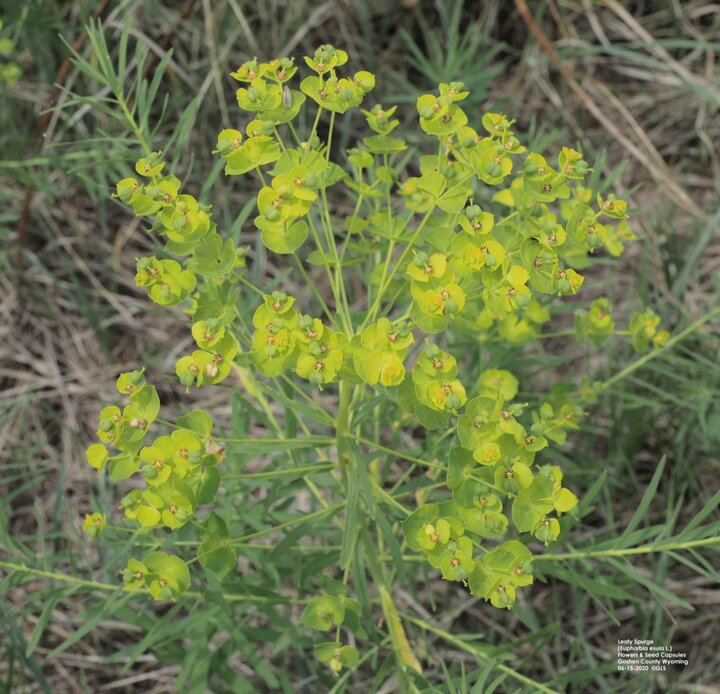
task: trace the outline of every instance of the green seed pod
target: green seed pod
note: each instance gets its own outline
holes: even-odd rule
[[[323,383],[323,377],[321,373],[317,371],[311,371],[308,376],[308,379],[311,384],[318,386]]]
[[[549,544],[551,542],[555,539],[554,535],[550,527],[542,525],[534,533],[536,538],[545,544]]]
[[[141,468],[142,475],[148,479],[152,479],[156,478],[158,474],[158,470],[152,465],[146,465]]]
[[[468,206],[465,210],[465,214],[467,218],[471,220],[475,219],[480,216],[481,212],[481,208],[476,204]]]
[[[275,185],[278,185],[277,190],[279,197],[283,199],[283,200],[288,198],[292,195],[294,191],[294,187],[292,183],[287,183],[279,185],[278,184],[276,178]]]
[[[438,346],[432,343],[427,343],[423,351],[425,356],[430,359],[431,359],[439,355],[441,350]]]
[[[276,221],[281,217],[280,212],[277,208],[272,205],[268,205],[263,211],[263,215],[270,221]]]
[[[522,308],[528,305],[531,297],[527,294],[523,293],[517,293],[514,298],[517,306]]]
[[[445,299],[444,305],[446,312],[450,313],[454,313],[458,310],[458,306],[456,302],[451,298]]]
[[[361,72],[355,73],[353,80],[358,87],[364,92],[370,91],[374,88],[375,84],[375,80],[373,76],[367,72],[363,71]]]
[[[429,119],[433,117],[434,113],[433,108],[429,105],[423,105],[419,111],[419,115],[424,119]]]
[[[259,131],[261,135],[269,136],[274,133],[274,123],[271,121],[259,121]]]
[[[188,372],[182,374],[179,378],[180,382],[184,387],[188,388],[194,384],[195,378],[192,373],[188,371]]]
[[[505,591],[499,591],[495,591],[493,604],[500,608],[507,608],[511,607],[514,602],[512,596],[509,592]]]
[[[454,393],[451,393],[447,398],[445,403],[447,408],[454,410],[458,409],[462,404],[460,397]]]
[[[586,234],[586,240],[590,248],[597,248],[601,244],[601,240],[600,236],[596,233]]]

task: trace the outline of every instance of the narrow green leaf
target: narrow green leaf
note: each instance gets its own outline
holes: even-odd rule
[[[633,515],[622,534],[613,545],[614,549],[626,546],[627,537],[631,534],[644,518],[654,498],[665,468],[666,461],[666,457],[664,454],[644,494]]]

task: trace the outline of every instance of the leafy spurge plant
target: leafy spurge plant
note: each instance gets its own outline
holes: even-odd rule
[[[220,233],[210,207],[192,196],[175,175],[167,173],[160,152],[145,152],[131,176],[118,182],[116,196],[147,222],[162,244],[155,257],[138,258],[136,282],[157,305],[184,305],[197,348],[177,360],[175,372],[185,390],[239,380],[246,394],[274,419],[269,399],[285,394],[299,402],[291,430],[302,429],[304,438],[277,427],[277,449],[309,449],[325,475],[324,490],[309,482],[310,491],[326,510],[331,496],[341,499],[343,540],[339,552],[342,582],[325,576],[321,594],[307,600],[301,623],[319,631],[335,630],[335,639],[316,644],[317,657],[335,672],[358,665],[357,647],[342,640],[342,627],[365,639],[360,603],[349,596],[350,583],[364,585],[366,567],[374,581],[393,647],[403,667],[421,669],[409,647],[381,556],[387,551],[401,565],[402,545],[421,555],[444,577],[499,608],[512,608],[519,590],[533,584],[532,553],[559,538],[562,515],[572,511],[579,499],[563,482],[563,471],[542,454],[551,445],[562,446],[595,395],[592,385],[557,384],[545,395],[536,395],[512,373],[512,362],[486,361],[488,352],[532,344],[562,298],[577,294],[585,281],[581,273],[603,249],[615,257],[632,237],[623,200],[596,195],[583,183],[591,169],[580,153],[565,146],[554,161],[525,148],[507,116],[488,112],[475,124],[461,106],[468,93],[459,82],[417,99],[418,122],[437,153],[411,157],[408,143],[397,135],[396,107],[376,105],[361,110],[370,130],[335,164],[332,138],[337,116],[364,105],[376,82],[369,72],[348,70],[346,52],[324,45],[304,61],[313,74],[297,82],[294,60],[248,61],[235,72],[238,105],[250,115],[243,128],[222,130],[214,152],[224,160],[225,174],[258,180],[254,226],[264,247],[285,257],[312,295],[273,283],[259,287],[250,278],[259,258]],[[220,435],[208,414],[198,408],[172,422],[158,420],[161,401],[142,370],[120,375],[116,386],[128,404],[106,406],[99,415],[98,442],[87,448],[88,463],[117,483],[132,477],[139,483],[120,503],[128,525],[141,532],[153,550],[129,559],[121,574],[127,590],[146,590],[157,600],[179,600],[193,580],[187,565],[195,559],[220,580],[236,572],[237,548],[227,507],[209,510],[221,488],[226,449],[240,442]],[[385,472],[367,461],[364,446],[430,468],[434,485],[416,488],[416,505],[401,505]],[[608,299],[601,297],[577,314],[574,335],[597,346],[616,332]],[[638,351],[660,346],[667,336],[650,310],[634,316],[627,332]],[[388,434],[403,426],[420,438],[423,427],[435,460],[423,460],[382,445]],[[187,562],[184,543],[173,548],[173,537],[189,528],[197,535],[195,558]],[[316,396],[337,393],[337,410],[330,416]],[[85,521],[89,535],[99,536],[105,522],[96,515]],[[299,477],[309,469],[292,455]]]

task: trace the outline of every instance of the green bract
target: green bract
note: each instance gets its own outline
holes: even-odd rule
[[[247,225],[258,241],[252,254],[237,245],[213,217],[211,206],[192,196],[157,153],[148,152],[117,186],[117,197],[148,222],[159,245],[155,257],[137,258],[136,282],[160,306],[183,305],[196,347],[176,360],[175,373],[185,389],[238,382],[277,434],[277,451],[308,451],[311,472],[297,474],[326,511],[338,495],[345,517],[332,519],[344,532],[338,557],[344,581],[325,580],[320,593],[304,599],[303,626],[330,634],[315,645],[316,656],[334,672],[358,666],[359,650],[340,639],[345,629],[366,640],[359,603],[348,596],[348,586],[375,582],[392,643],[408,668],[419,670],[391,597],[380,557],[402,558],[402,550],[421,553],[438,576],[461,584],[497,608],[512,608],[520,590],[533,583],[532,555],[559,537],[562,516],[579,504],[548,451],[564,444],[597,391],[588,385],[558,384],[541,396],[512,364],[512,353],[537,338],[565,296],[578,294],[574,337],[598,346],[616,333],[607,298],[581,303],[585,269],[599,253],[618,255],[631,236],[625,201],[596,194],[582,183],[590,169],[582,154],[565,146],[555,158],[526,150],[507,115],[489,112],[479,118],[463,111],[464,85],[455,81],[417,99],[417,114],[431,154],[408,158],[395,108],[365,103],[376,82],[368,71],[346,71],[347,53],[325,44],[298,69],[289,57],[264,63],[253,58],[235,71],[238,105],[247,114],[243,128],[220,131],[215,150],[228,176],[248,175],[254,183],[254,219]],[[124,520],[151,548],[168,547],[129,559],[122,574],[126,590],[146,590],[155,600],[177,600],[201,574],[187,569],[192,559],[221,582],[236,574],[238,525],[213,506],[222,487],[223,448],[216,442],[211,417],[199,408],[171,422],[158,419],[160,400],[143,369],[120,374],[116,388],[127,401],[102,408],[97,429],[99,441],[87,449],[88,464],[114,481],[135,480],[121,502]],[[382,441],[402,428],[419,440],[435,442],[434,462],[398,452],[398,459],[430,467],[436,483],[427,489],[418,484],[409,509],[395,499],[387,471],[374,455],[368,463],[359,444],[391,452]],[[340,114],[361,106],[371,133],[334,162],[333,129]],[[667,337],[651,309],[634,315],[627,330],[637,351],[660,347]],[[260,245],[280,257],[266,286],[255,286],[263,272]],[[320,457],[324,483],[307,482],[317,465],[318,437],[332,444],[330,459]],[[98,537],[105,521],[97,513],[85,519],[86,532]],[[240,412],[233,397],[232,423],[252,419],[254,411]],[[251,437],[242,440],[248,456],[264,447]],[[292,414],[284,427],[276,421],[275,404]],[[174,533],[198,538],[173,546]]]

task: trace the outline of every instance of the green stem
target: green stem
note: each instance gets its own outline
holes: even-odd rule
[[[284,529],[288,527],[336,513],[345,507],[345,503],[341,502],[312,513],[301,516],[271,527],[230,540],[230,544],[240,543],[276,532]]]
[[[335,466],[331,463],[324,463],[322,464],[312,465],[296,467],[284,468],[272,471],[264,471],[255,473],[235,474],[223,474],[223,479],[270,479],[281,476],[290,475],[298,475],[328,471]],[[287,439],[282,442],[286,443]]]
[[[288,121],[287,125],[288,125],[291,133],[295,142],[298,147],[301,145],[301,141],[291,121]]]
[[[330,153],[332,141],[332,137],[334,128],[336,112],[331,112],[330,121],[326,146],[326,161],[330,162]]]
[[[417,241],[422,231],[435,210],[434,206],[424,216],[399,258],[394,264],[392,271],[387,276],[387,272],[394,248],[394,239],[391,239],[385,263],[383,267],[383,271],[378,288],[378,293],[374,302],[368,312],[365,320],[362,325],[362,328],[366,327],[376,316],[382,302],[385,292],[391,283],[398,271],[402,268],[407,257]]]
[[[286,152],[286,148],[284,143],[276,126],[275,128],[275,125],[273,129],[275,137],[279,145],[283,152]]]
[[[241,274],[238,273],[234,275],[239,281],[261,297],[262,299],[266,298],[264,292],[249,281]]]
[[[358,197],[353,214],[347,226],[351,229],[354,225],[364,198],[364,192],[361,192]],[[348,230],[342,245],[339,256],[341,264],[343,262],[349,242],[352,236],[352,232]]]
[[[407,509],[395,499],[384,489],[380,486],[374,481],[371,482],[374,492],[381,497],[390,505],[401,511],[406,517],[411,515],[411,511]]]
[[[82,579],[56,572],[46,571],[4,561],[0,561],[0,569],[41,577],[90,588],[110,592],[121,592],[123,586]],[[273,604],[277,602],[276,598],[250,595],[243,595],[223,594],[223,598],[227,601],[244,601],[262,604]],[[206,598],[205,594],[194,591],[187,591],[182,593],[183,597]],[[309,603],[308,599],[283,598],[290,604],[303,605]],[[142,595],[149,595],[149,590],[140,589],[132,592]]]
[[[322,111],[324,110],[322,106],[319,106],[317,111],[310,135],[307,141],[309,145],[316,133]]]
[[[280,379],[290,387],[294,392],[305,400],[311,408],[315,410],[316,414],[322,418],[326,423],[330,425],[334,423],[334,419],[326,411],[322,409],[318,403],[309,396],[290,378],[286,374],[281,374]],[[273,379],[277,381],[277,378]]]
[[[328,202],[325,187],[321,191],[321,197],[323,205],[323,224],[329,249],[335,266],[334,279],[333,284],[338,314],[344,325],[345,331],[349,339],[352,335],[352,323],[350,316],[348,301],[340,259],[333,231]]]
[[[371,310],[375,312],[380,309],[380,303],[385,291],[385,282],[396,245],[396,241],[393,234],[390,239],[385,260],[378,285],[378,294]],[[387,229],[392,235],[393,225],[393,218],[391,192],[391,185],[387,183],[385,204],[387,212]],[[383,167],[388,170],[388,156],[385,152],[383,155]]]
[[[386,447],[371,440],[356,435],[348,434],[349,437],[359,442],[402,459],[427,467],[446,469],[447,466],[427,461]]]
[[[662,347],[654,350],[642,356],[617,373],[599,386],[598,389],[603,390],[626,377],[660,355],[691,334],[714,317],[720,314],[720,305],[716,307],[684,329],[680,332],[668,339]]]
[[[711,537],[693,541],[669,543],[664,545],[643,545],[635,547],[620,549],[597,550],[581,551],[558,554],[544,554],[533,557],[533,561],[552,561],[579,560],[630,556],[654,553],[688,550],[697,547],[711,546],[720,544],[720,537]]]
[[[218,442],[240,444],[251,444],[255,445],[262,444],[281,446],[291,444],[289,445],[305,444],[309,447],[317,447],[330,446],[335,442],[334,439],[327,437],[308,437],[291,439],[287,438],[254,438],[250,437],[242,438],[234,438],[218,437],[212,436],[213,440]]]
[[[152,148],[141,131],[125,100],[116,94],[119,105],[128,124],[133,132],[138,142],[141,146],[146,156],[150,155],[152,152]]]
[[[300,259],[296,253],[292,253],[293,257],[300,271],[308,285],[311,291],[320,305],[323,311],[336,330],[341,330],[335,321],[334,317],[313,281],[305,269]]]
[[[263,186],[267,188],[267,183],[263,173],[259,165],[255,167],[255,169],[260,179]]]
[[[308,215],[308,220],[311,232],[317,248],[321,256],[323,268],[327,276],[339,317],[345,319],[341,310],[342,304],[339,290],[335,282],[335,277],[329,264],[326,259],[334,254],[337,257],[337,249],[329,250],[327,252],[321,242],[319,234],[312,215]],[[327,222],[327,201],[323,200],[326,207],[321,217],[326,240],[331,248],[334,242],[328,231]],[[338,331],[341,331],[333,317],[329,318]]]

